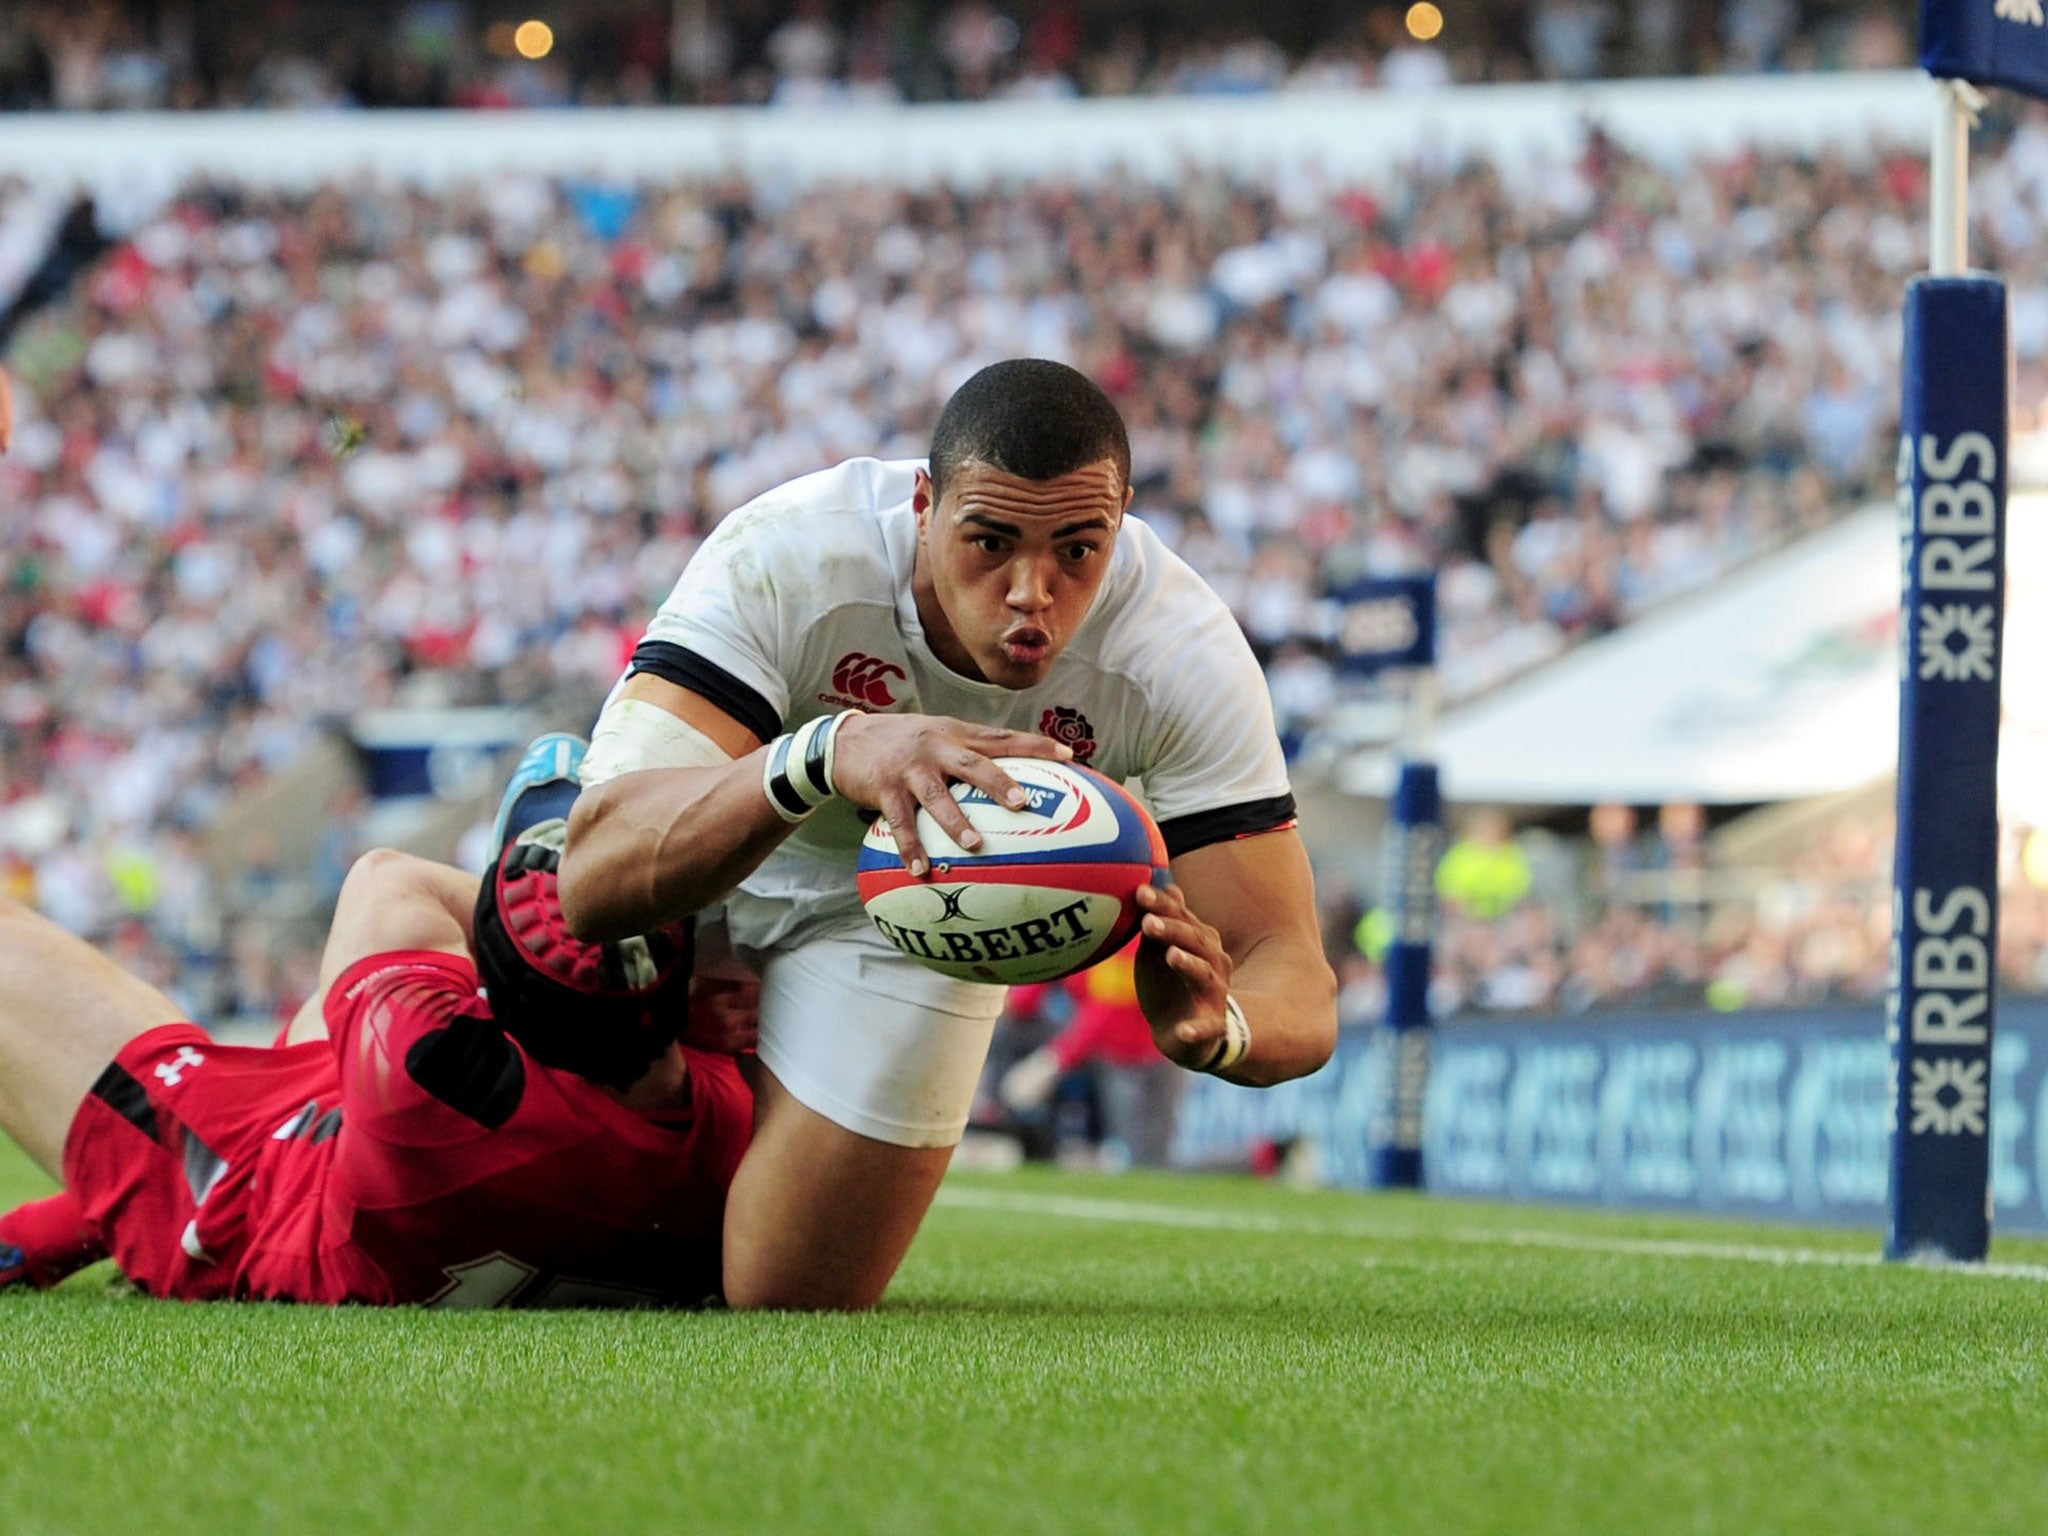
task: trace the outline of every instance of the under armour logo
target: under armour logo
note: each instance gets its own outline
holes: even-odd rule
[[[160,1063],[154,1068],[154,1075],[167,1086],[176,1086],[181,1083],[185,1072],[204,1063],[205,1056],[189,1046],[181,1046],[173,1060]]]
[[[835,665],[832,685],[839,693],[877,708],[887,708],[897,702],[887,686],[889,679],[902,680],[907,676],[904,669],[880,658],[853,651],[841,657]]]
[[[956,920],[967,921],[978,921],[962,910],[962,901],[968,886],[950,888],[936,887],[929,888],[942,900],[943,908],[936,921]]]

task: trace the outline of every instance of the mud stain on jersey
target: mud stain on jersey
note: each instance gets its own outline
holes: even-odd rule
[[[728,577],[732,591],[747,598],[788,605],[793,612],[802,613],[807,605],[818,605],[844,581],[849,570],[863,573],[872,566],[872,557],[832,547],[816,548],[820,532],[831,524],[831,514],[801,503],[769,502],[751,504],[722,523],[714,537],[723,536],[727,546]]]

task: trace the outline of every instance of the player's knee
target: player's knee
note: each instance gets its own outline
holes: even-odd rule
[[[877,1285],[850,1286],[844,1283],[821,1283],[813,1278],[807,1282],[787,1277],[772,1279],[734,1276],[729,1270],[725,1281],[725,1302],[729,1310],[762,1310],[818,1312],[854,1312],[870,1310],[879,1302],[887,1282]]]
[[[50,921],[33,908],[15,899],[0,896],[0,945],[34,945],[46,939],[52,927]]]
[[[357,856],[346,877],[342,890],[343,899],[352,901],[389,900],[430,884],[433,866],[427,861],[396,849],[377,846]]]

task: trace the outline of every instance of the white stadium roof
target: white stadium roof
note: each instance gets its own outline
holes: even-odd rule
[[[1891,771],[1896,763],[1898,556],[1895,514],[1888,507],[1865,510],[1446,716],[1436,742],[1445,796],[1452,801],[1528,804],[1657,803],[1674,800],[1729,804],[1789,800],[1854,788]],[[2048,820],[2048,495],[2015,496],[2010,512],[2001,794],[2008,814],[2037,825]],[[1384,751],[1351,758],[1338,772],[1341,788],[1383,796],[1391,785],[1391,761]]]

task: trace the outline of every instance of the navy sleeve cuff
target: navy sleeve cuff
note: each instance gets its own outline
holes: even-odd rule
[[[1286,828],[1295,824],[1297,814],[1294,797],[1289,793],[1273,798],[1243,803],[1175,818],[1159,823],[1170,857],[1176,857],[1208,845]]]
[[[697,653],[671,642],[646,640],[635,649],[627,675],[650,673],[702,697],[743,725],[765,744],[782,733],[782,720],[768,701],[756,690]]]

